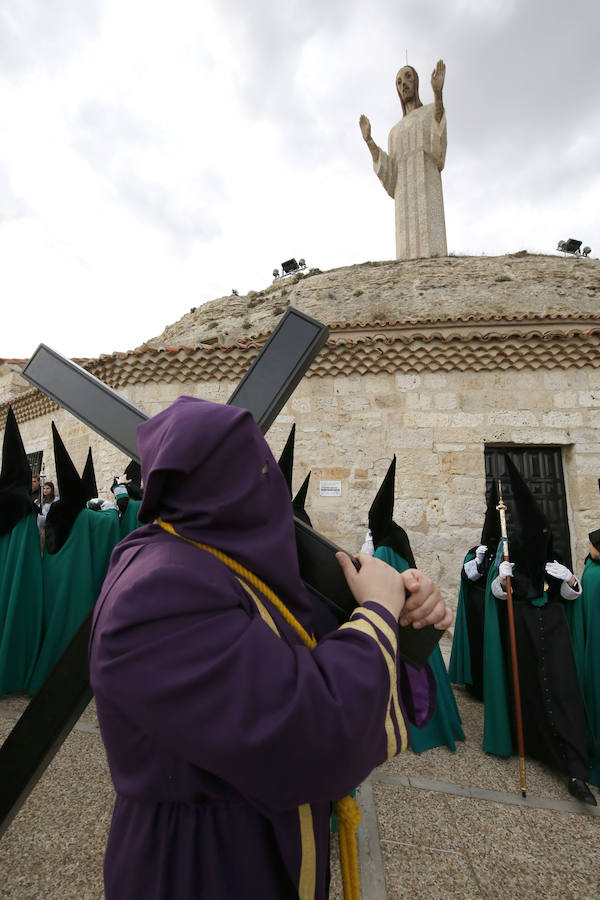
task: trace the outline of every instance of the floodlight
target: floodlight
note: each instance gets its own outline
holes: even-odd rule
[[[585,246],[582,251],[582,254],[584,257],[588,257],[591,252],[591,248],[589,246]]]
[[[276,268],[275,268],[272,273],[274,278],[278,278],[279,276],[279,270]]]
[[[282,270],[285,275],[289,274],[298,270],[299,266],[295,258],[293,258],[286,261],[282,262]]]
[[[298,262],[299,268],[301,268],[301,269],[306,267],[306,263],[304,259],[302,257]]]
[[[556,249],[560,251],[564,251],[565,243],[565,241],[561,240],[560,240],[557,245],[557,247]]]

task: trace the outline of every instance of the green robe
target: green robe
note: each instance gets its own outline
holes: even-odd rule
[[[466,605],[469,599],[466,595],[468,588],[463,578],[461,579],[450,662],[448,671],[450,682],[459,685],[472,684],[470,649],[467,622]],[[469,551],[463,562],[463,567],[466,562],[475,558],[475,554]]]
[[[572,601],[565,602],[563,607],[569,628],[578,681],[582,697],[585,697],[585,649],[588,614],[585,608],[584,593]]]
[[[584,675],[584,694],[591,741],[591,766],[590,783],[600,787],[600,564],[588,557],[581,580],[583,591],[583,604],[585,628]]]
[[[39,656],[27,688],[28,693],[32,695],[37,692],[79,626],[95,603],[104,580],[113,548],[120,539],[118,513],[116,509],[93,511],[86,508],[79,513],[64,546],[55,554],[44,553],[43,562],[44,614],[44,634]]]
[[[0,536],[0,694],[26,691],[38,653],[42,637],[43,615],[42,564],[40,548],[40,538],[36,514],[30,514],[18,522],[9,533]]]
[[[427,660],[437,683],[437,699],[436,710],[431,720],[421,729],[409,723],[410,742],[412,750],[416,753],[439,746],[448,746],[452,751],[456,750],[456,741],[465,739],[460,717],[448,675],[439,646],[438,645]],[[407,570],[409,566],[406,560],[389,547],[381,546],[375,551],[374,556],[386,562],[400,572]]]
[[[507,757],[514,753],[511,728],[511,689],[503,650],[498,607],[498,603],[491,590],[491,585],[498,573],[497,566],[491,565],[488,574],[485,598],[484,651],[484,724],[483,747],[485,752]]]
[[[141,501],[137,500],[129,499],[125,512],[119,524],[120,530],[120,539],[122,539],[132,531],[142,526],[140,524],[137,518],[138,511],[141,505]]]

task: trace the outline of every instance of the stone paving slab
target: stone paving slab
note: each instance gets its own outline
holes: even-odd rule
[[[102,863],[114,798],[114,794],[102,743],[97,735],[75,730],[70,735],[0,842],[0,897],[18,900],[98,900],[103,897],[102,876]],[[4,718],[1,700],[0,705],[0,740],[4,740],[12,726],[12,716]]]
[[[420,755],[408,753],[379,767],[358,791],[363,817],[359,831],[362,900],[469,898],[598,900],[600,896],[600,813],[570,799],[563,779],[532,760],[527,760],[528,801],[520,799],[517,760],[489,757],[481,751],[483,706],[459,689],[455,691],[467,739],[454,753],[440,747]],[[102,861],[113,801],[113,790],[93,708],[91,704],[0,843],[0,898],[23,900],[100,900],[102,896]],[[0,739],[4,738],[28,701],[23,696],[0,699]],[[331,900],[342,900],[337,838],[333,835]]]

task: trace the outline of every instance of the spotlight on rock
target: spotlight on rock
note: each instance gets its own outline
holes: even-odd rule
[[[587,257],[591,252],[591,248],[585,247],[581,250],[582,241],[570,238],[566,241],[559,241],[556,249],[561,252],[579,257]]]

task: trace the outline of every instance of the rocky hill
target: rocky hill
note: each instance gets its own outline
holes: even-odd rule
[[[522,252],[496,257],[454,257],[409,261],[370,262],[323,272],[313,269],[278,280],[263,290],[241,296],[233,295],[216,299],[194,309],[146,343],[149,347],[194,346],[203,343],[230,344],[235,341],[270,332],[278,318],[291,305],[330,325],[358,325],[367,323],[440,321],[469,318],[551,316],[597,314],[600,309],[600,261],[596,259],[535,255]]]

